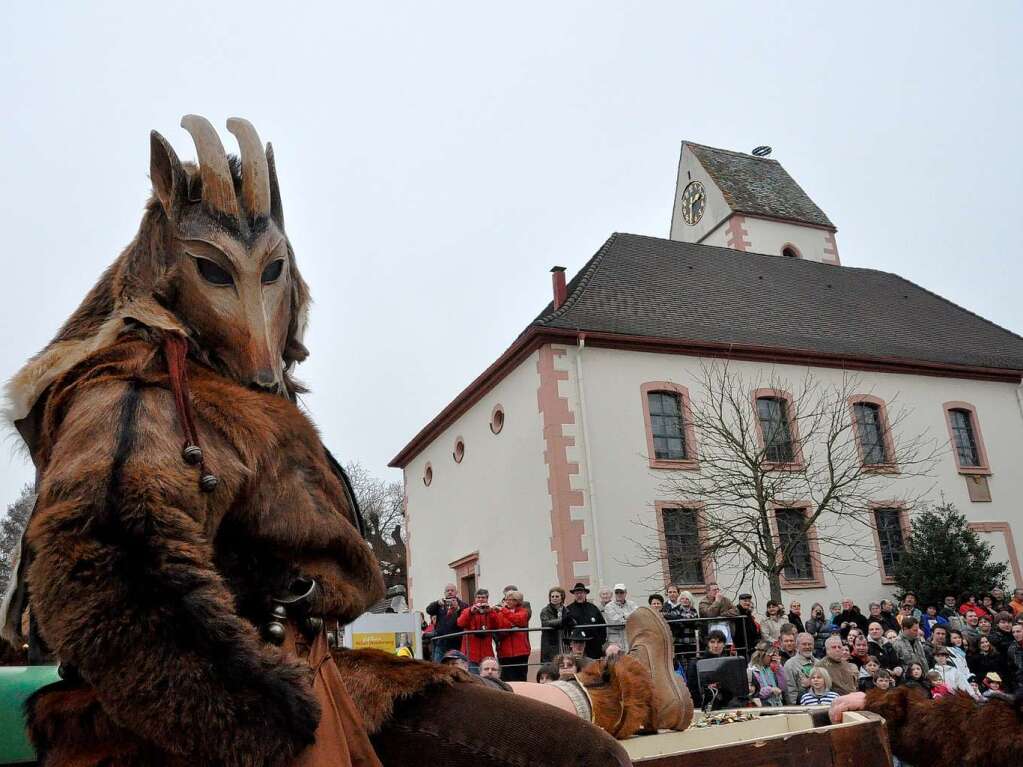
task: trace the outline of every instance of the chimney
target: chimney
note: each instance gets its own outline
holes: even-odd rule
[[[555,266],[551,268],[554,300],[554,308],[557,309],[565,302],[567,296],[567,292],[565,274],[565,267],[561,266]]]

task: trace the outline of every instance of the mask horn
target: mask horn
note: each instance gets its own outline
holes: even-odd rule
[[[266,157],[269,174],[271,210],[271,216],[279,228],[283,231],[284,227],[283,211],[282,207],[280,189],[276,171],[274,151],[272,145],[268,143],[266,146]]]
[[[187,115],[181,119],[181,126],[191,134],[197,150],[202,184],[202,198],[204,203],[213,210],[237,218],[239,214],[238,204],[225,150],[215,130],[209,121],[199,115]]]
[[[270,215],[270,185],[267,159],[263,152],[262,143],[254,127],[248,120],[233,117],[227,120],[227,128],[236,137],[240,149],[242,168],[242,202],[249,215],[253,218]]]

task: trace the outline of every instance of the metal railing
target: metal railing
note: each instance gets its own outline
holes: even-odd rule
[[[682,642],[673,632],[674,656],[676,664],[679,658],[686,660],[702,657],[702,645],[706,641],[704,635],[711,629],[702,627],[726,623],[731,624],[731,643],[726,643],[727,653],[735,655],[743,654],[740,650],[748,653],[752,648],[747,631],[747,622],[743,616],[729,617],[686,618],[663,619],[669,625],[694,625],[693,642]],[[625,623],[581,624],[570,628],[540,627],[520,627],[467,630],[442,634],[435,634],[430,637],[431,643],[436,640],[447,640],[477,635],[503,635],[517,633],[552,632],[562,632],[566,634],[574,629],[586,630],[595,629],[625,629]],[[542,662],[533,663],[501,664],[503,669],[524,666],[540,667]],[[742,643],[736,642],[736,629],[741,630]],[[567,637],[563,637],[561,647],[563,653],[568,643]],[[681,651],[679,647],[692,647]]]

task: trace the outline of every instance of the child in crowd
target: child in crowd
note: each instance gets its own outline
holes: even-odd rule
[[[871,654],[859,670],[857,686],[860,692],[865,692],[874,688],[876,675],[881,669],[879,660]]]
[[[992,671],[987,673],[983,680],[983,687],[982,698],[986,701],[995,698],[1011,701],[1013,697],[1003,691],[1003,684],[1001,676],[996,672]]]
[[[929,692],[929,687],[927,682],[925,670],[921,664],[917,662],[910,662],[906,668],[905,673],[905,686],[910,687],[919,687]]]
[[[823,668],[815,667],[808,677],[810,685],[806,692],[804,692],[799,701],[800,705],[829,705],[838,697],[836,692],[831,690],[831,681],[829,673]]]
[[[554,663],[545,663],[538,668],[535,678],[536,683],[543,684],[557,680],[559,677],[559,671],[557,667]]]
[[[932,698],[938,699],[946,696],[952,694],[952,690],[943,682],[941,674],[938,671],[932,670],[927,673],[925,677],[929,692]]]
[[[881,667],[876,673],[873,680],[873,684],[876,689],[885,690],[891,689],[895,685],[895,680],[890,671]]]

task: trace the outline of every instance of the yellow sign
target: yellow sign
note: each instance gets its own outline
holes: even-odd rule
[[[391,632],[354,632],[352,636],[352,641],[353,649],[364,649],[369,648],[381,650],[394,655],[396,648],[396,635]]]

